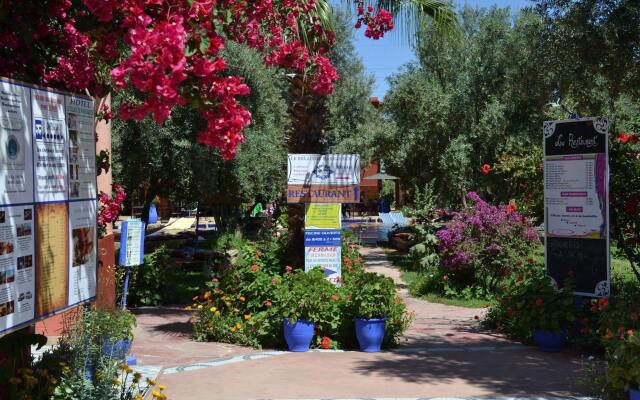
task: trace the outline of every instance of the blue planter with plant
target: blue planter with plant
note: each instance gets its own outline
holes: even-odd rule
[[[567,335],[566,330],[562,330],[558,333],[551,331],[539,329],[534,329],[533,336],[533,340],[538,346],[540,351],[547,352],[559,352],[566,339]]]
[[[355,318],[356,336],[362,352],[379,352],[385,335],[386,318],[373,318],[371,319]]]
[[[607,350],[606,378],[607,382],[613,389],[622,391],[623,390],[628,391],[629,400],[640,400],[640,332],[636,329],[629,329],[620,340],[612,341]]]
[[[630,389],[629,390],[629,399],[632,400],[640,400],[640,390]]]
[[[303,319],[299,319],[291,324],[288,318],[284,318],[283,325],[285,338],[289,351],[296,352],[306,352],[309,350],[312,339],[314,335],[314,331],[315,323]]]
[[[119,339],[114,340],[114,339],[108,337],[104,337],[102,343],[101,351],[104,356],[120,360],[124,360],[131,349],[132,343],[131,339],[127,338]]]
[[[361,350],[367,352],[380,352],[385,336],[386,321],[395,301],[400,301],[392,295],[396,290],[395,284],[392,279],[375,273],[365,272],[353,275],[349,283],[350,291],[349,295],[351,299],[349,306],[351,307],[350,313],[355,318],[356,336]]]

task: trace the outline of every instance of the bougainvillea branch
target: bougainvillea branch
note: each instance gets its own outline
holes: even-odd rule
[[[98,237],[101,238],[106,234],[107,225],[117,220],[123,208],[123,203],[126,198],[126,193],[123,187],[117,183],[113,183],[112,188],[112,194],[111,196],[101,191],[98,197],[98,213],[97,217],[98,233]]]

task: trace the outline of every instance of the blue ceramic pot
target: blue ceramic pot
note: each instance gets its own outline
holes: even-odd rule
[[[629,399],[632,400],[640,400],[640,390],[630,389],[629,390]]]
[[[386,317],[385,318],[369,319],[356,318],[355,322],[356,330],[356,334],[360,347],[361,351],[368,352],[379,352],[385,335]]]
[[[305,352],[309,350],[310,344],[314,334],[314,323],[303,319],[298,319],[295,324],[290,324],[288,318],[284,318],[283,325],[285,339],[287,343],[289,351],[296,352]]]
[[[131,348],[132,343],[130,339],[127,338],[114,341],[108,338],[103,339],[101,351],[104,356],[120,360],[124,360]]]
[[[547,352],[560,352],[562,345],[566,342],[567,333],[564,329],[559,333],[538,329],[534,329],[533,336],[533,340],[538,346],[540,351]]]
[[[150,206],[148,220],[148,225],[155,224],[158,222],[158,216],[157,212],[156,205],[152,203]]]

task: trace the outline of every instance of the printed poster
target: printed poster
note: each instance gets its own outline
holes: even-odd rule
[[[30,89],[25,87],[0,81],[0,205],[33,203],[33,171],[31,125],[30,117],[31,111]]]
[[[305,272],[317,267],[322,268],[328,280],[337,285],[341,282],[341,230],[337,229],[325,229],[321,230],[313,229],[305,229]]]
[[[35,206],[36,226],[36,240],[38,245],[36,249],[36,268],[37,290],[36,317],[47,315],[67,306],[67,292],[69,285],[68,265],[69,261],[69,227],[67,211],[67,203],[59,203],[39,204]]]
[[[609,277],[608,164],[608,134],[609,122],[606,118],[544,122],[544,182],[545,226],[545,256],[548,273],[558,285],[562,287],[565,277],[572,275],[576,286],[576,294],[591,296],[603,296],[609,293]]]
[[[32,89],[33,132],[34,144],[35,176],[35,201],[38,202],[67,200],[68,187],[67,174],[67,150],[67,133],[64,110],[64,95],[43,90]]]
[[[307,204],[305,208],[305,227],[308,229],[341,229],[341,204],[330,204],[332,203],[317,204],[311,203],[313,204]]]
[[[97,232],[95,224],[96,218],[96,200],[69,202],[69,229],[71,233],[69,244],[69,282],[68,305],[73,305],[95,297],[97,284],[97,272],[96,268],[97,262]]]
[[[18,325],[34,319],[35,284],[34,257],[33,206],[8,207],[0,208],[0,333]]]
[[[69,141],[68,169],[69,199],[93,199],[97,197],[96,178],[96,147],[94,113],[94,101],[88,97],[72,96],[66,96],[66,119]]]
[[[144,233],[145,227],[144,222],[138,219],[132,219],[125,221],[121,230],[121,244],[120,249],[119,264],[123,266],[133,266],[142,265],[144,262]]]

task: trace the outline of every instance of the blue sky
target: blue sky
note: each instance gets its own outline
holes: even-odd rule
[[[403,42],[398,37],[388,36],[376,41],[364,37],[364,27],[355,32],[355,46],[358,53],[362,59],[366,70],[370,74],[375,76],[376,82],[373,95],[382,99],[388,88],[386,77],[390,76],[397,72],[402,65],[415,60],[413,52],[409,44]],[[505,7],[509,6],[514,10],[531,4],[528,0],[455,0],[456,6],[463,6],[465,3],[471,6],[490,7],[495,4],[501,7]]]

